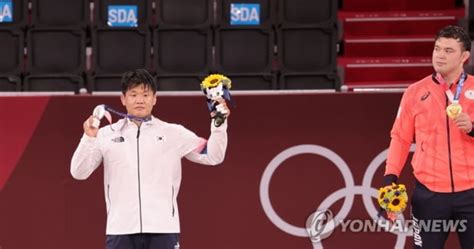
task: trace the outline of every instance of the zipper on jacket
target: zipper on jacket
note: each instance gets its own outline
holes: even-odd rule
[[[450,130],[449,119],[447,115],[445,115],[446,117],[447,130],[448,150],[448,159],[450,176],[451,184],[451,189],[453,193],[455,191],[453,174],[452,165],[451,151],[451,147]],[[447,96],[446,97],[446,108],[449,104]]]
[[[138,181],[138,189],[139,207],[140,225],[140,233],[142,233],[142,214],[141,197],[141,192],[140,173],[140,166],[139,147],[139,143],[140,131],[140,127],[138,127],[137,134],[137,163]]]
[[[111,208],[110,192],[110,186],[111,185],[107,184],[107,196],[109,207],[107,211],[107,217],[110,212]]]
[[[174,200],[174,188],[172,185],[172,196],[171,200],[172,208],[172,216],[173,218],[175,213]]]

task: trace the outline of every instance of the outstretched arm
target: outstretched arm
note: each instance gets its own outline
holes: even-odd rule
[[[221,125],[216,126],[216,122],[212,121],[211,124],[211,135],[207,141],[201,138],[194,150],[184,156],[189,160],[198,163],[208,165],[216,165],[221,163],[224,159],[227,146],[227,132],[228,118],[230,114],[230,111],[224,99],[220,98],[216,101],[219,103],[216,107],[216,111],[220,113],[225,116],[224,121]],[[217,112],[211,112],[211,117],[215,117]]]
[[[211,124],[211,134],[208,140],[201,139],[200,143],[194,150],[184,156],[189,160],[200,164],[211,165],[216,165],[221,163],[224,159],[227,146],[227,120],[219,127],[215,127],[214,124]]]

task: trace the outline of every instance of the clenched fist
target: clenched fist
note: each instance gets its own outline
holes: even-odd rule
[[[94,121],[94,116],[91,115],[83,124],[84,133],[88,136],[91,137],[96,137],[99,129],[95,127],[92,125]]]

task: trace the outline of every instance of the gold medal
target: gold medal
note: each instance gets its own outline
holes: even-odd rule
[[[451,103],[446,109],[447,114],[451,119],[455,119],[462,111],[462,106],[460,104],[456,103]]]

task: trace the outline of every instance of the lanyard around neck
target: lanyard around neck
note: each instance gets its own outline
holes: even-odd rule
[[[446,89],[445,91],[446,95],[451,103],[458,103],[459,101],[460,95],[462,91],[463,86],[467,78],[467,75],[464,71],[461,75],[456,88],[456,92],[453,94],[451,90],[449,88],[447,84],[443,79],[444,84],[446,84]]]

